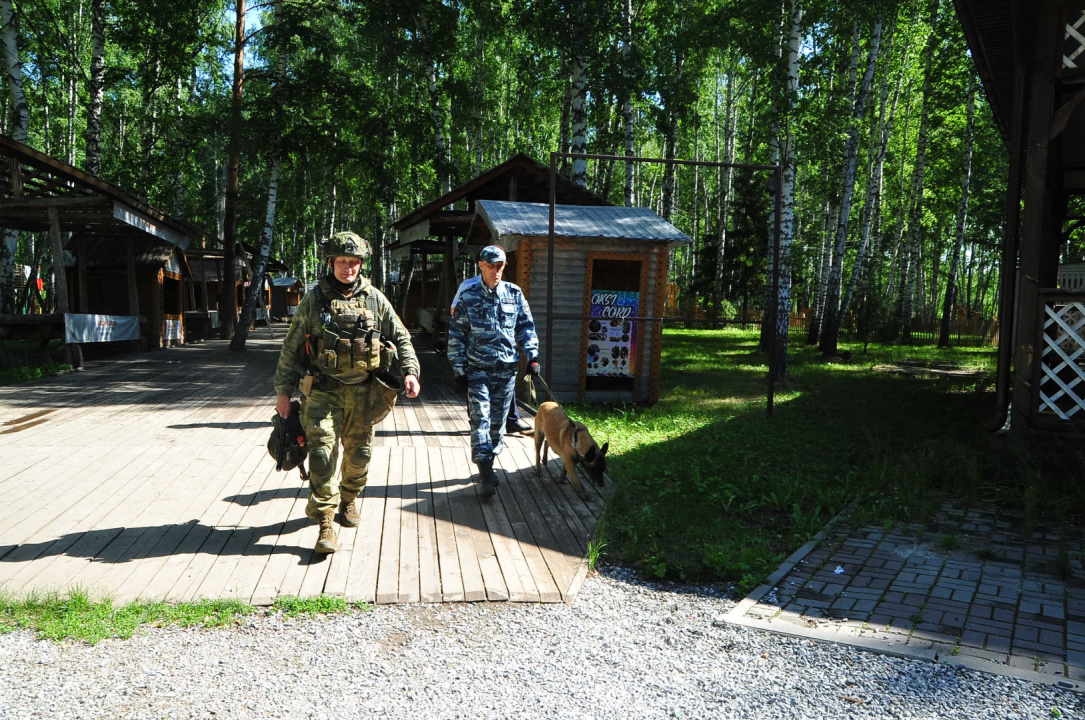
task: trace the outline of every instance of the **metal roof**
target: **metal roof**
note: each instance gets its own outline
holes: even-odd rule
[[[649,209],[640,207],[594,206],[556,205],[555,210],[555,236],[566,237],[627,239],[673,243],[691,242],[687,235]],[[498,239],[510,236],[546,236],[549,232],[549,208],[548,204],[484,200],[476,202],[477,211]]]
[[[272,285],[276,287],[291,287],[295,285],[305,285],[299,279],[292,277],[273,277],[271,280]]]

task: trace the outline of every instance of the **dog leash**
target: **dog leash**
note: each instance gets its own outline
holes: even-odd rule
[[[537,376],[529,374],[525,378],[528,382],[528,384],[531,389],[531,399],[533,404],[537,407],[538,405],[536,393],[534,385],[532,381],[536,381],[540,383],[545,391],[550,400],[556,403],[560,406],[560,402],[556,398],[546,382],[542,377],[541,374]]]

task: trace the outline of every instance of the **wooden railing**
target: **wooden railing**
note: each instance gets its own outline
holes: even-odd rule
[[[1038,410],[1041,417],[1085,425],[1085,293],[1045,290],[1039,293],[1039,304],[1043,314],[1042,348],[1037,380]]]

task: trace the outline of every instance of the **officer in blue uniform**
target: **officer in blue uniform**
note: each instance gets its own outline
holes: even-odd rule
[[[531,426],[522,420],[518,411],[518,404],[513,400],[510,404],[508,416],[505,423],[505,432],[510,434],[519,433],[525,433],[531,431]],[[455,294],[451,305],[451,309],[450,313],[454,313],[456,305],[463,291],[472,286],[480,283],[482,279],[481,275],[476,275],[463,281]]]
[[[482,497],[493,497],[499,482],[493,469],[493,459],[503,448],[503,433],[510,402],[514,402],[516,374],[520,357],[516,344],[522,347],[528,358],[528,368],[533,375],[539,375],[538,350],[539,345],[528,303],[519,286],[501,280],[506,264],[505,251],[499,246],[488,246],[480,252],[478,264],[482,281],[464,288],[454,308],[448,332],[447,356],[452,366],[457,387],[467,390],[471,427],[472,461],[478,466],[482,484]]]

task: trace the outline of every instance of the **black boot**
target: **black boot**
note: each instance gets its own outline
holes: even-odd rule
[[[493,469],[493,460],[486,460],[477,462],[480,474],[482,486],[481,489],[481,494],[483,498],[489,498],[494,495],[499,484],[497,476]]]

